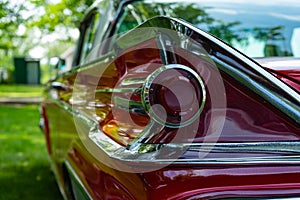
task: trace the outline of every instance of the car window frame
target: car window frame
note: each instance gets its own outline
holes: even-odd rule
[[[77,50],[74,57],[74,62],[73,66],[76,66],[85,64],[85,60],[92,48],[84,49],[87,42],[88,41],[93,48],[94,44],[94,43],[97,37],[99,26],[101,15],[97,8],[93,8],[86,16],[82,22],[81,22],[79,27],[80,35],[78,42]],[[94,36],[91,40],[91,35],[95,35]]]
[[[100,18],[95,26],[96,26],[96,32],[94,40],[92,45],[100,45],[101,43],[114,35],[114,31],[122,15],[124,7],[128,4],[140,0],[129,0],[121,1],[119,5],[114,4],[115,1],[106,0],[110,3],[105,8],[101,8],[96,5],[88,10],[83,19],[80,23],[78,28],[79,30],[79,38],[77,42],[72,65],[72,69],[84,65],[86,65],[99,59],[90,60],[86,62],[81,63],[81,53],[84,43],[85,33],[88,27],[89,21],[91,21],[94,16],[98,13],[100,14]],[[107,49],[101,49],[104,50],[100,52],[99,57],[100,58],[112,50],[109,48]],[[107,47],[111,47],[108,45],[114,42],[113,40],[106,43]],[[104,33],[100,29],[105,27],[106,31]],[[106,16],[110,14],[108,13],[113,13],[112,16]],[[104,19],[107,22],[103,22]]]
[[[85,17],[80,23],[78,28],[79,30],[79,38],[77,42],[76,49],[74,55],[74,57],[72,67],[75,67],[79,65],[80,63],[81,58],[81,54],[85,37],[86,29],[87,31],[88,26],[93,18],[97,9],[95,8],[92,9],[92,10],[88,12],[88,13]]]

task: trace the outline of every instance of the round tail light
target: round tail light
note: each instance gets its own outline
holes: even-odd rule
[[[155,121],[168,127],[176,128],[188,125],[200,116],[204,106],[206,98],[206,93],[203,81],[199,75],[192,69],[186,66],[178,64],[170,64],[159,68],[148,76],[142,88],[142,101],[143,105],[150,116]]]

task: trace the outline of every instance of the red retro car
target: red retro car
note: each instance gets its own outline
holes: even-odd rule
[[[224,0],[183,1],[147,0],[143,1],[125,0],[102,0],[95,2],[87,12],[79,27],[81,33],[73,61],[73,67],[70,71],[62,73],[48,83],[45,93],[45,99],[41,106],[41,126],[45,134],[48,153],[63,196],[67,199],[237,199],[243,198],[272,199],[300,198],[300,58],[300,19],[299,15],[300,3],[296,1]]]

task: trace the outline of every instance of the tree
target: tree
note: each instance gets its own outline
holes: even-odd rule
[[[39,14],[31,16],[28,23],[27,22],[27,27],[38,27],[44,36],[54,33],[60,33],[61,37],[60,40],[69,41],[73,41],[76,39],[70,30],[78,27],[79,23],[83,16],[86,10],[93,2],[93,0],[62,0],[59,2],[54,4],[50,1],[38,0],[31,2],[36,6],[35,10],[39,10]]]
[[[21,1],[0,0],[0,67],[10,71],[13,70],[13,56],[28,56],[30,50],[37,46],[44,47],[46,50],[45,57],[58,55],[70,46],[76,39],[73,29],[78,26],[79,22],[83,16],[85,10],[92,4],[93,0],[62,0],[57,3],[52,3],[52,0],[33,0],[29,1],[25,0]],[[49,41],[55,33],[59,35],[54,42]],[[56,48],[58,50],[54,52]],[[59,46],[60,48],[54,47]]]
[[[25,35],[18,30],[20,30],[20,26],[24,21],[23,17],[22,19],[22,14],[25,9],[24,5],[15,5],[11,4],[8,0],[6,1],[1,1],[0,4],[0,55],[2,59],[0,59],[0,67],[8,69],[12,69],[12,59],[11,59],[14,53],[18,46],[17,40],[21,40],[25,38]]]

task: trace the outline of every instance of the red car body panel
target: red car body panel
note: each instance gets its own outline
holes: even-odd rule
[[[129,117],[127,111],[116,106],[112,107],[111,104],[116,97],[139,102],[142,97],[131,92],[114,94],[108,93],[104,95],[100,93],[96,93],[95,99],[91,93],[96,89],[119,88],[117,89],[129,87],[120,85],[124,80],[138,78],[145,78],[157,68],[162,63],[159,52],[157,47],[153,46],[154,40],[134,46],[135,50],[129,49],[114,61],[108,64],[108,69],[102,73],[102,77],[99,80],[97,70],[107,66],[103,65],[96,65],[95,67],[81,70],[76,76],[77,84],[82,86],[91,97],[87,99],[85,95],[78,101],[87,101],[78,108],[89,115],[95,114],[90,111],[90,105],[97,103],[102,104],[102,108],[96,108],[96,114],[102,131],[117,142],[125,146],[129,144],[145,127],[149,121],[149,117],[142,114],[131,114]],[[287,116],[279,112],[266,102],[247,88],[242,86],[232,78],[223,73],[221,73],[223,80],[218,80],[214,74],[218,73],[213,68],[201,69],[202,77],[210,77],[204,80],[207,88],[210,83],[212,85],[218,82],[223,81],[227,98],[226,119],[222,133],[218,140],[219,142],[238,141],[287,141],[300,139],[300,129],[292,123]],[[206,126],[200,126],[195,137],[190,138],[187,134],[186,136],[177,138],[177,142],[201,142],[210,140],[208,131]],[[164,143],[169,142],[174,139],[174,133],[176,129],[165,128],[154,138],[149,142],[156,143]],[[176,62],[188,66],[193,66],[189,63],[200,63],[201,66],[206,66],[211,64],[194,56],[192,60],[187,61],[182,57],[189,56],[187,52],[180,51],[177,55],[184,55],[178,57]],[[211,100],[209,95],[202,114],[198,123],[203,124],[209,123],[211,110]],[[74,82],[74,76],[66,78],[63,82]],[[129,86],[137,88],[140,87],[142,83],[138,83]],[[63,99],[68,104],[72,104],[68,99]],[[186,129],[190,129],[195,124],[190,124]],[[62,93],[70,93],[71,91],[62,91]],[[138,132],[136,125],[140,126]],[[209,94],[212,96],[219,96],[219,95]],[[212,135],[211,140],[215,140]],[[220,92],[216,89],[215,93]],[[139,55],[148,55],[143,57]],[[65,94],[60,95],[71,96]],[[151,54],[148,53],[151,49]]]
[[[59,76],[48,85],[46,100],[42,104],[43,125],[49,154],[63,194],[67,194],[68,180],[70,178],[72,193],[78,200],[84,197],[95,199],[202,199],[233,198],[294,197],[300,195],[300,162],[295,162],[296,153],[283,149],[260,149],[256,152],[255,145],[260,143],[273,144],[284,142],[292,145],[300,140],[300,125],[294,119],[271,103],[246,83],[237,79],[225,70],[219,70],[212,61],[179,48],[172,49],[177,64],[183,65],[197,72],[203,80],[208,96],[198,121],[181,128],[164,127],[141,143],[146,145],[183,144],[202,144],[214,142],[218,145],[233,143],[237,145],[254,144],[253,149],[234,149],[213,150],[203,156],[193,148],[185,150],[176,160],[165,166],[161,160],[156,162],[156,156],[147,162],[136,160],[123,160],[103,151],[95,141],[91,139],[89,134],[93,129],[92,122],[96,122],[98,133],[108,136],[110,140],[126,149],[136,140],[151,121],[151,117],[145,110],[141,110],[143,96],[134,89],[142,87],[145,79],[164,63],[156,40],[149,39],[125,49],[115,58],[96,61]],[[255,59],[268,71],[300,93],[300,60],[287,60],[280,58],[273,59]],[[244,71],[249,80],[267,87],[272,91],[278,92],[278,88],[274,87],[270,81],[264,80],[263,76],[243,62],[236,62],[228,51],[217,45],[215,47],[225,63],[234,65],[236,70]],[[116,165],[127,166],[138,171],[123,171],[109,165],[110,161],[115,161]],[[206,126],[211,123],[218,127],[222,124],[222,130],[218,136]],[[216,97],[226,101],[226,107],[219,106],[217,110],[212,105],[217,102]],[[197,42],[203,42],[199,33],[189,35]],[[130,113],[124,103],[132,103],[134,110]],[[289,99],[288,94],[282,94],[281,98]],[[183,98],[184,102],[189,102],[189,97]],[[160,18],[164,21],[177,20]],[[129,92],[111,92],[124,90]],[[224,121],[217,120],[224,116]],[[94,150],[93,155],[88,148]],[[139,171],[144,168],[148,170]]]
[[[177,166],[173,166],[149,173],[139,174],[126,173],[118,171],[102,171],[99,166],[86,160],[82,155],[81,159],[76,158],[76,166],[79,166],[82,177],[86,182],[86,186],[91,189],[96,199],[175,199],[205,199],[233,197],[270,197],[270,195],[286,197],[299,195],[300,191],[299,176],[300,168],[297,166],[249,166],[224,166],[217,168],[210,166],[190,166],[190,169],[182,168]]]
[[[53,154],[57,158],[61,157],[62,149],[68,150],[68,160],[72,163],[80,177],[95,199],[199,199],[234,197],[263,197],[272,194],[281,196],[296,195],[300,193],[300,185],[298,181],[300,177],[300,167],[292,165],[283,167],[279,165],[261,166],[252,165],[240,166],[215,166],[191,165],[187,168],[181,166],[171,165],[166,168],[154,172],[135,174],[123,172],[112,169],[100,163],[88,154],[82,145],[79,138],[70,142],[69,138],[73,138],[76,131],[73,120],[66,113],[55,110],[50,115],[55,114],[49,118],[64,119],[59,128],[56,123],[50,124],[50,128],[53,132],[60,131],[59,135],[52,135],[52,140],[56,141],[53,148],[60,151]],[[283,114],[277,111],[244,87],[238,87],[234,80],[224,74],[227,102],[227,116],[223,132],[219,141],[259,141],[263,138],[267,141],[290,140],[299,140],[300,128],[296,126]],[[119,82],[129,77],[134,78],[137,69],[134,67],[147,63],[160,63],[159,54],[155,53],[143,60],[134,59],[140,52],[131,51],[129,55],[123,56],[110,64],[109,70],[105,72],[103,77],[117,77],[108,79],[111,81],[100,80],[96,86],[98,89],[102,87],[114,87]],[[111,109],[109,105],[111,96],[96,95],[96,102],[103,104],[96,112],[101,119],[99,123],[105,133],[117,142],[125,146],[135,137],[122,134],[112,134],[117,130],[112,127],[106,127],[115,123],[127,121],[122,117],[123,110],[117,108],[115,115],[110,114]],[[90,81],[82,83],[93,90],[96,78],[94,71],[102,67],[97,65],[80,73],[80,79]],[[59,91],[58,98],[69,105],[72,90]],[[134,121],[143,127],[148,123],[149,118],[132,114]],[[171,140],[168,136],[168,132],[163,132],[163,136],[154,139],[150,142],[167,142]],[[73,83],[75,75],[63,77],[62,83]],[[88,114],[91,102],[87,102],[79,109]],[[201,142],[203,134],[201,128],[193,142]],[[243,157],[252,156],[252,153],[240,153],[235,155],[230,153],[232,157],[236,156]],[[228,157],[228,154],[221,155],[211,153],[209,157]],[[141,70],[146,75],[150,73],[152,67]],[[130,67],[117,70],[112,69],[128,65],[130,62]],[[187,142],[191,138],[181,138],[183,142]],[[261,153],[255,156],[267,156],[267,154]],[[133,98],[129,95],[123,98]],[[51,110],[48,104],[46,109]]]
[[[275,76],[299,92],[300,92],[300,59],[296,58],[278,58],[274,57],[276,58],[271,58],[257,59],[258,62],[264,67],[274,73]]]

